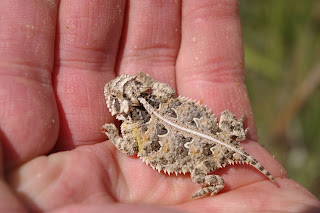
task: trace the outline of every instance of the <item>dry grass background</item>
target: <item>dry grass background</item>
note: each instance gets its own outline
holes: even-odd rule
[[[290,177],[305,186],[320,199],[320,77],[320,0],[267,0],[263,1],[249,0],[240,0],[240,14],[242,24],[245,54],[246,80],[252,105],[256,120],[260,142],[285,166]]]

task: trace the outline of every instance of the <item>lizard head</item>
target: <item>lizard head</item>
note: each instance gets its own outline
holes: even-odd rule
[[[133,110],[135,106],[140,106],[138,99],[140,96],[151,88],[147,85],[143,84],[135,78],[137,76],[125,75],[121,75],[107,83],[104,88],[104,93],[107,105],[112,115],[116,115],[118,120],[124,120],[128,118],[129,113]]]
[[[137,107],[141,107],[142,106],[138,99],[142,97],[153,103],[152,105],[159,105],[159,103],[167,102],[167,100],[175,95],[175,91],[167,84],[154,81],[149,75],[141,72],[132,76],[130,75],[121,75],[112,80],[104,86],[104,93],[107,105],[110,111],[113,116],[116,115],[117,120],[131,120],[130,114],[132,111],[136,111]]]

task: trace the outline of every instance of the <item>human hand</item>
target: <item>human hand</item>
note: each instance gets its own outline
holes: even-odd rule
[[[29,210],[62,212],[73,210],[79,212],[129,210],[133,212],[152,211],[194,211],[298,211],[319,205],[317,199],[305,189],[287,177],[281,165],[258,144],[253,116],[243,79],[243,51],[237,1],[141,1],[83,1],[79,0],[41,1],[1,0],[0,7],[0,137],[3,159],[0,163],[2,174],[0,181],[0,210],[5,212]],[[147,72],[157,80],[175,87],[179,95],[202,101],[217,115],[226,108],[238,116],[246,114],[245,126],[250,128],[248,139],[243,145],[276,179],[275,185],[252,167],[239,165],[220,169],[216,173],[222,175],[226,183],[225,189],[215,196],[192,200],[191,195],[201,187],[192,182],[189,175],[169,176],[155,171],[135,157],[129,157],[118,152],[101,132],[101,125],[115,121],[107,112],[103,95],[104,84],[118,75],[138,71]]]

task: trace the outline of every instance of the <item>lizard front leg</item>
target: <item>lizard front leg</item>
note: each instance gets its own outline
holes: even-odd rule
[[[120,137],[119,132],[115,125],[111,123],[112,124],[106,124],[102,126],[102,131],[107,135],[109,139],[115,146],[118,149],[123,153],[129,155],[134,155],[138,153],[138,144],[133,134],[127,131],[122,131],[122,136],[124,137]]]

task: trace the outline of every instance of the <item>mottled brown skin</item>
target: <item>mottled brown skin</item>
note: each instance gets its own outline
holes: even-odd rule
[[[220,176],[212,174],[215,170],[224,167],[228,164],[243,163],[251,165],[260,171],[273,181],[273,178],[270,173],[241,147],[239,142],[246,139],[246,131],[243,127],[243,117],[237,120],[231,112],[226,110],[221,115],[218,123],[214,115],[205,107],[191,100],[181,97],[174,98],[174,90],[166,84],[154,81],[149,75],[139,73],[134,76],[126,75],[120,76],[105,85],[105,95],[108,106],[112,115],[116,115],[118,120],[122,120],[121,130],[122,138],[114,124],[105,124],[102,129],[107,135],[112,143],[122,152],[129,155],[137,155],[154,169],[168,173],[185,173],[190,172],[192,181],[199,184],[203,187],[192,196],[199,197],[210,193],[212,195],[218,193],[224,186],[224,181]]]

